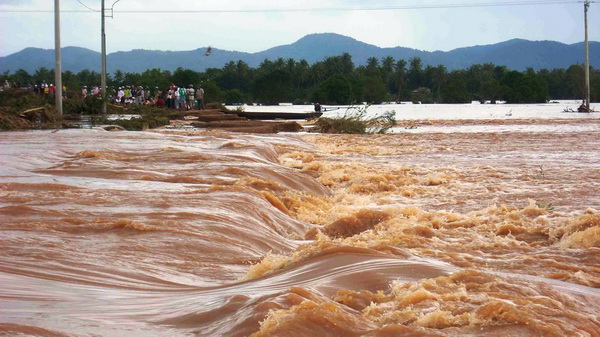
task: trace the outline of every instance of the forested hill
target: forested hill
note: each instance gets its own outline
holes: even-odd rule
[[[496,65],[504,65],[511,69],[522,71],[529,67],[537,70],[541,69],[568,68],[571,64],[584,64],[584,44],[578,43],[569,45],[551,41],[532,41],[517,39],[490,45],[461,48],[446,52],[438,51],[430,52],[401,47],[389,48],[382,48],[358,41],[352,38],[336,34],[327,33],[308,35],[289,45],[278,46],[261,52],[249,53],[230,51],[213,48],[211,56],[204,56],[207,47],[203,46],[191,51],[161,51],[139,50],[112,53],[107,56],[108,69],[111,74],[116,70],[140,73],[148,69],[155,68],[166,70],[174,70],[179,67],[200,71],[210,68],[222,68],[227,62],[242,60],[252,67],[256,67],[265,59],[275,60],[279,58],[300,60],[304,59],[311,64],[323,60],[327,57],[349,53],[355,65],[366,65],[368,58],[374,57],[379,59],[390,56],[397,60],[402,59],[408,60],[413,57],[420,57],[425,65],[444,65],[450,70],[467,68],[474,64],[492,63]],[[14,72],[22,68],[31,73],[42,67],[54,69],[54,50],[28,48],[16,53],[0,58],[0,72]],[[65,47],[62,54],[63,70],[78,72],[85,69],[100,71],[100,53],[88,49],[76,47]],[[600,67],[600,42],[590,42],[591,66]]]

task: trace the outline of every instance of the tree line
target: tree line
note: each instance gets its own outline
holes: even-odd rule
[[[305,60],[284,59],[264,60],[258,67],[253,68],[243,61],[231,61],[221,68],[210,68],[203,72],[180,68],[173,71],[157,69],[150,69],[140,73],[116,71],[107,78],[108,86],[114,88],[129,85],[139,85],[147,87],[165,89],[172,83],[182,86],[202,84],[205,90],[207,101],[229,104],[242,103],[276,104],[282,102],[291,102],[298,104],[317,102],[324,104],[351,104],[359,102],[376,103],[398,101],[416,101],[424,103],[468,103],[472,101],[490,102],[503,101],[510,103],[539,103],[561,99],[580,99],[584,97],[584,69],[582,65],[573,65],[566,69],[549,69],[517,71],[489,63],[473,65],[469,68],[449,71],[444,65],[424,66],[420,58],[416,57],[407,60],[396,60],[390,56],[380,59],[371,56],[366,65],[356,66],[347,52],[340,56],[329,57],[311,65]],[[43,67],[30,74],[22,69],[13,73],[5,72],[0,79],[22,84],[53,83],[54,71]],[[100,73],[83,69],[78,74],[66,70],[61,78],[68,91],[77,92],[83,85],[98,86],[100,82]],[[593,102],[600,100],[600,70],[591,69],[591,93]]]

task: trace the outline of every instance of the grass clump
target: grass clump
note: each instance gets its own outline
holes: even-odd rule
[[[205,109],[209,109],[210,110],[214,109],[226,111],[228,110],[222,103],[218,102],[212,102],[205,104]]]
[[[370,118],[366,116],[369,106],[359,108],[349,107],[343,117],[336,118],[320,117],[315,123],[314,131],[322,133],[347,134],[385,134],[396,124],[395,115],[395,110],[387,111],[382,115]]]

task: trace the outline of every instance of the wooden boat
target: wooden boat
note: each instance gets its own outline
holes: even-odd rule
[[[253,120],[272,120],[279,119],[290,120],[313,119],[318,118],[322,116],[322,112],[305,112],[299,113],[277,112],[258,112],[236,111],[227,111],[226,114],[235,114],[241,117]]]

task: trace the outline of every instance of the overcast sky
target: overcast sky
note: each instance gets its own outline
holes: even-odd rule
[[[257,52],[279,45],[290,44],[310,33],[339,33],[382,48],[400,46],[430,51],[439,50],[445,51],[462,47],[495,43],[517,38],[532,40],[552,40],[567,43],[584,41],[583,4],[578,1],[494,0],[311,0],[296,1],[268,0],[121,0],[115,5],[114,18],[106,18],[107,52],[126,51],[135,49],[170,50],[191,50],[211,45],[215,48],[247,52]],[[0,56],[5,56],[29,47],[54,49],[54,0],[0,0]],[[102,8],[100,0],[75,0],[60,0],[61,14],[62,46],[78,46],[100,51],[100,13],[88,10],[84,5],[94,10]],[[590,40],[600,41],[600,1],[591,5],[589,13]],[[116,0],[106,0],[106,5],[109,9]],[[492,6],[507,3],[529,5]]]

